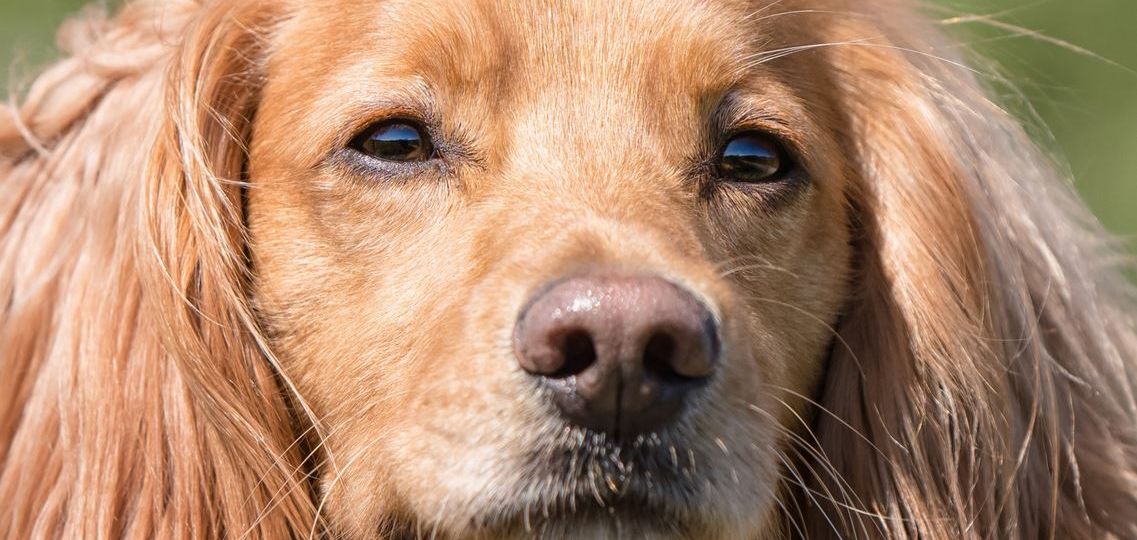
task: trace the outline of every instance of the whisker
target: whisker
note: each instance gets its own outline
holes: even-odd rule
[[[361,457],[366,454],[376,445],[380,442],[380,438],[374,438],[357,451],[345,464],[343,468],[339,470],[330,483],[327,489],[323,491],[316,509],[312,525],[308,536],[309,540],[316,539],[316,533],[322,512],[332,492],[338,483],[356,462]]]
[[[759,65],[766,63],[794,54],[811,50],[829,48],[847,45],[851,45],[864,43],[875,38],[862,38],[862,39],[846,41],[818,43],[806,45],[791,46],[760,52],[745,58],[746,63],[742,69],[747,70],[751,69]]]
[[[749,294],[744,297],[749,300],[772,304],[788,308],[806,316],[820,325],[832,335],[837,343],[841,345],[845,350],[861,372],[865,371],[855,351],[852,347],[844,338],[836,328],[813,313],[806,309],[787,302],[768,298],[754,294]]]
[[[782,435],[792,444],[790,448],[801,460],[802,464],[809,468],[810,472],[821,484],[828,495],[827,498],[833,503],[850,510],[865,511],[854,508],[854,504],[863,505],[862,501],[853,499],[850,495],[852,488],[840,472],[831,463],[827,456],[821,451],[819,446],[812,445],[798,434],[784,426],[780,425],[774,417],[760,408],[751,405],[751,410],[763,412],[768,416]],[[841,493],[841,497],[848,503],[842,503],[837,500],[827,486],[819,472],[810,465],[811,462],[815,463],[823,469],[835,482]],[[803,451],[808,453],[813,459],[804,459],[808,456],[801,456]]]
[[[773,264],[766,258],[756,255],[750,255],[746,256],[735,257],[716,265],[721,269],[716,270],[721,278],[726,278],[736,274],[759,269],[769,270],[782,273],[795,279],[800,279],[799,275],[785,267]],[[748,264],[738,264],[746,261],[756,261]]]
[[[803,9],[779,12],[766,15],[754,20],[755,23],[778,18],[784,16],[804,14],[814,14],[837,15],[853,18],[869,19],[870,18],[866,13],[842,10]]]
[[[805,517],[800,505],[795,498],[789,498],[790,502],[795,506],[796,513],[791,513],[786,504],[783,497],[775,497],[775,502],[781,510],[788,528],[792,527],[797,534],[796,538],[807,538],[802,525],[805,521]],[[779,474],[779,479],[784,479],[783,475]]]
[[[271,497],[265,507],[261,511],[253,525],[242,536],[243,538],[250,534],[260,522],[264,519],[296,489],[308,487],[305,482],[292,482],[285,486],[281,486]],[[324,448],[327,438],[321,437],[318,442],[299,462],[293,469],[292,474],[294,475],[302,470],[306,463],[323,448],[325,457],[331,452]],[[331,461],[329,456],[311,465],[313,471],[318,471]],[[312,429],[310,428],[294,440],[292,447],[295,446],[302,437]],[[330,435],[339,429],[338,427],[327,435]],[[333,466],[333,472],[337,469]]]
[[[781,5],[785,0],[775,0],[771,2],[752,12],[746,16],[742,18],[739,22],[745,22],[749,21],[755,17],[760,16],[765,13]]]
[[[808,451],[811,457],[825,468],[841,491],[844,499],[857,504],[864,504],[859,499],[854,501],[849,495],[853,490],[851,486],[841,473],[833,466],[831,461],[825,452],[820,442],[813,433],[809,425],[797,412],[794,408],[787,404],[781,398],[776,398],[780,405],[790,412],[812,438],[812,442],[808,441],[793,430],[783,427],[782,428],[792,441],[798,443],[798,448]]]
[[[810,499],[818,511],[828,524],[832,531],[839,537],[841,536],[840,530],[832,520],[826,511],[824,506],[816,498],[812,490],[806,487],[804,482],[796,468],[791,465],[790,461],[779,450],[776,454],[777,459],[782,463],[786,471],[790,473],[797,481],[793,484],[802,488],[805,493]],[[785,480],[789,479],[783,476]]]
[[[880,457],[887,458],[886,454],[862,432],[857,429],[831,410],[811,398],[792,389],[780,385],[776,385],[768,383],[762,383],[762,385],[781,391],[788,393],[808,403],[812,406],[817,408],[819,412],[825,413],[837,421],[856,435],[877,452]]]

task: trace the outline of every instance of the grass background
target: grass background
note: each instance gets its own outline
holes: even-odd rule
[[[1025,95],[1041,122],[1031,122],[1054,136],[1052,141],[1043,141],[1072,170],[1077,188],[1106,226],[1133,247],[1137,247],[1137,40],[1133,29],[1137,22],[1137,0],[924,0],[934,14],[946,19],[961,14],[996,14],[998,20],[1037,34],[977,23],[953,24],[951,30],[961,36],[965,45],[997,61],[1004,76]],[[0,0],[0,85],[7,90],[12,81],[21,81],[54,55],[53,32],[60,20],[90,2],[82,0]]]

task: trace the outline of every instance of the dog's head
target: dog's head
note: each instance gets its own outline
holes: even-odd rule
[[[138,312],[139,333],[108,332],[108,344],[151,339],[122,355],[163,359],[109,371],[108,380],[148,371],[172,386],[149,399],[173,413],[151,419],[135,438],[190,449],[160,454],[173,472],[139,488],[182,494],[174,478],[197,478],[207,494],[166,503],[174,509],[210,500],[221,509],[185,513],[201,530],[293,534],[321,530],[343,537],[422,535],[460,538],[525,536],[750,538],[785,535],[940,535],[1129,530],[1137,500],[1109,470],[1133,466],[1133,432],[1099,420],[1127,417],[1129,386],[1120,357],[1133,347],[1132,331],[1102,290],[1117,286],[1114,275],[1086,264],[1097,256],[1069,217],[1078,215],[1020,130],[983,97],[969,70],[940,51],[937,33],[903,3],[838,1],[520,2],[318,0],[189,6],[175,16],[172,63],[159,53],[142,90],[108,92],[104,101],[165,106],[143,135],[112,131],[124,151],[132,135],[149,141],[144,180],[117,186],[137,218],[110,222],[136,239],[130,259],[108,254],[111,267],[140,276],[136,303],[115,299],[113,311]],[[115,492],[115,510],[138,515],[138,493]],[[149,10],[136,6],[119,26],[155,24]],[[23,131],[51,131],[30,112]],[[97,405],[128,412],[132,400]],[[20,160],[4,171],[20,179]]]
[[[846,293],[852,252],[845,194],[851,168],[825,89],[833,75],[818,58],[771,63],[778,51],[810,39],[789,31],[773,11],[699,1],[673,5],[585,3],[397,2],[383,3],[306,2],[275,34],[249,150],[248,218],[257,310],[285,370],[327,431],[322,444],[330,463],[320,472],[332,520],[362,534],[392,523],[452,533],[474,530],[586,531],[615,524],[643,532],[696,531],[730,535],[759,529],[773,514],[788,431],[801,430],[802,399],[816,389]]]

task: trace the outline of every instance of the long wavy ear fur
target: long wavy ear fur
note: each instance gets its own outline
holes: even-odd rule
[[[1134,398],[1137,339],[1133,295],[1118,269],[1109,265],[1110,249],[1100,228],[1015,121],[987,99],[973,72],[945,54],[937,30],[892,2],[872,2],[874,13],[837,22],[849,35],[823,38],[852,44],[829,50],[846,122],[844,136],[858,163],[849,203],[857,210],[858,291],[841,323],[815,420],[816,445],[801,453],[815,457],[800,463],[788,529],[812,538],[1137,538],[1137,405]]]
[[[257,32],[272,24],[270,5],[257,2],[176,2],[133,2],[113,21],[92,13],[64,28],[61,39],[72,54],[37,78],[22,106],[0,109],[0,374],[0,531],[13,538],[202,537],[288,538],[309,535],[315,512],[290,423],[286,395],[266,358],[245,292],[247,277],[240,198],[245,141],[256,103],[263,46]]]

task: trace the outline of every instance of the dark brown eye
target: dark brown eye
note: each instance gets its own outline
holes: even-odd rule
[[[733,136],[724,146],[718,161],[718,173],[724,180],[749,183],[770,182],[777,180],[789,165],[789,160],[782,146],[770,136],[753,132],[747,132]]]
[[[435,150],[423,127],[413,122],[400,120],[381,124],[366,131],[352,143],[352,147],[363,154],[382,160],[396,162],[420,162],[429,160],[435,157]]]

